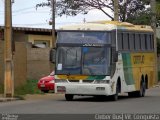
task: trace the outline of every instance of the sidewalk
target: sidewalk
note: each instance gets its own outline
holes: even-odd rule
[[[13,98],[15,97],[9,98],[5,98],[3,94],[0,94],[0,102],[7,102],[19,100],[19,98]]]
[[[157,85],[153,86],[156,87],[160,87],[160,82],[158,82]]]

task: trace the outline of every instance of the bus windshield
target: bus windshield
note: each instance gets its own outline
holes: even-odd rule
[[[56,69],[56,74],[77,75],[75,74],[84,75],[107,75],[109,74],[110,62],[110,48],[108,47],[58,47],[57,52]]]

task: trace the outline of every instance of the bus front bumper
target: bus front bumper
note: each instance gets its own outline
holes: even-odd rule
[[[74,84],[60,83],[56,83],[55,92],[56,93],[70,94],[77,95],[111,95],[111,88],[109,84]]]

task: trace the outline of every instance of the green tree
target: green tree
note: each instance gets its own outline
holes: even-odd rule
[[[109,8],[113,13],[114,11],[113,7],[114,3],[114,0],[57,0],[56,7],[56,14],[59,16],[66,15],[70,16],[74,16],[81,13],[83,14],[87,14],[90,10],[95,9],[97,9],[101,11],[112,20],[114,20],[114,17],[104,8]],[[139,13],[141,13],[145,11],[146,10],[145,5],[149,4],[148,0],[119,0],[119,15],[120,21],[125,21],[130,18],[132,18]],[[36,7],[51,6],[51,4],[52,0],[47,0],[47,1],[36,5],[38,6]]]
[[[151,13],[150,9],[148,9],[142,12],[138,13],[137,13],[134,15],[128,18],[127,19],[126,21],[134,24],[143,25],[151,25]]]
[[[157,26],[160,26],[160,0],[155,1],[157,2],[156,5],[156,10],[157,22]]]

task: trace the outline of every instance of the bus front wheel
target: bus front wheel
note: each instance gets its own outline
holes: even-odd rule
[[[69,94],[65,94],[65,99],[68,101],[72,101],[74,96],[75,95]]]
[[[112,101],[117,101],[118,99],[118,94],[120,90],[118,83],[116,86],[116,93],[115,94],[110,96]]]

